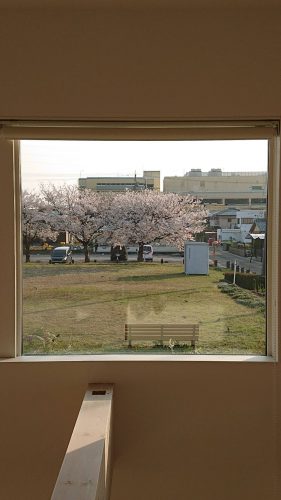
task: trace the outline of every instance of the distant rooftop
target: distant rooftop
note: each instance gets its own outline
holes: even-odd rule
[[[200,169],[192,169],[188,172],[186,172],[185,176],[253,176],[262,175],[266,176],[268,172],[258,171],[253,171],[247,172],[249,171],[235,172],[223,172],[222,169],[218,168],[213,168],[207,172],[204,172]]]
[[[112,180],[121,179],[119,180],[125,179],[126,181],[131,180],[142,180],[146,178],[160,178],[160,171],[148,170],[144,170],[143,172],[143,176],[136,175],[131,175],[127,174],[123,175],[114,175],[116,176],[109,175],[111,176],[105,175],[93,176],[81,177],[78,179],[83,180],[91,180],[89,179],[96,180],[103,179]]]
[[[266,228],[267,224],[266,219],[262,218],[264,219],[256,219],[254,223],[255,227],[259,227],[258,228],[261,233],[265,233],[266,232]]]
[[[240,210],[239,208],[231,207],[229,207],[229,208],[213,212],[212,211],[212,216],[218,216],[216,215],[223,216],[228,216],[232,215],[235,216]]]

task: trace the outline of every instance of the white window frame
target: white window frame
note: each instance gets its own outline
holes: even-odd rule
[[[11,213],[9,223],[13,231],[13,249],[12,256],[6,251],[7,264],[6,283],[12,279],[7,295],[8,312],[5,317],[5,329],[0,336],[0,357],[2,361],[84,361],[168,361],[224,361],[276,362],[278,350],[278,266],[280,252],[279,224],[280,144],[280,123],[276,120],[263,121],[199,122],[62,122],[0,122],[0,161],[4,162],[6,186]],[[22,254],[20,212],[21,187],[20,182],[20,139],[49,140],[211,140],[244,139],[267,139],[269,147],[268,172],[268,219],[267,242],[267,283],[271,283],[267,288],[267,352],[266,356],[242,355],[133,355],[129,354],[34,356],[25,356],[21,355],[22,337]],[[5,315],[6,309],[5,294],[3,291],[0,311]],[[0,199],[0,210],[6,209],[4,199]]]

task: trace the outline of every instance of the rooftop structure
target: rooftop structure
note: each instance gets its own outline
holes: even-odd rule
[[[141,177],[134,176],[134,177],[127,176],[105,177],[93,177],[79,178],[78,183],[79,187],[84,188],[95,190],[95,191],[106,192],[110,191],[119,192],[130,190],[138,190],[136,191],[147,189],[160,190],[160,171],[143,171],[143,176]]]

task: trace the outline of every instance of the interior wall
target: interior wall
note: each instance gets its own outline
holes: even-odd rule
[[[280,380],[281,372],[279,363],[169,362],[76,362],[4,362],[0,364],[1,426],[0,466],[1,470],[0,497],[6,500],[49,500],[87,382],[113,382],[115,386],[114,415],[114,468],[111,500],[238,500],[277,500],[280,489]],[[112,1],[108,9],[100,4],[90,10],[6,10],[0,12],[0,115],[7,119],[188,119],[281,118],[280,88],[281,8],[244,8],[240,1],[236,8],[206,7],[209,2],[200,2],[200,8],[159,7],[156,0],[150,6],[130,8]],[[12,289],[13,262],[9,256],[7,263],[8,271],[1,275],[1,311],[12,311]],[[1,211],[11,210],[11,175],[3,161],[1,167],[0,200]],[[13,241],[13,225],[1,219],[3,242]],[[1,334],[11,325],[7,312],[1,316]]]
[[[212,8],[188,8],[157,7],[160,2],[154,0],[151,7],[119,8],[118,1],[88,11],[54,10],[39,10],[4,12],[1,17],[0,47],[2,64],[1,75],[1,117],[44,118],[161,118],[166,117],[179,118],[264,117],[278,116],[280,81],[280,9]]]

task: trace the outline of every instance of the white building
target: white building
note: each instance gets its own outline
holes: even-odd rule
[[[247,243],[251,242],[250,230],[255,220],[260,219],[264,219],[265,215],[265,210],[237,210],[235,217],[230,218],[228,217],[229,222],[224,221],[224,225],[220,225],[222,226],[217,229],[217,239],[221,241],[226,241],[233,240],[238,242]],[[225,215],[217,213],[212,215],[212,220],[218,221]]]

